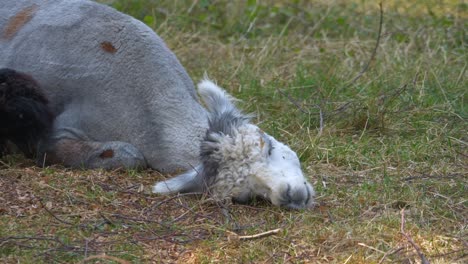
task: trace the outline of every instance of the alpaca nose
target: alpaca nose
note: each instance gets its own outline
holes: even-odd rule
[[[312,195],[311,192],[308,187],[306,182],[304,182],[304,185],[294,188],[289,184],[288,184],[286,189],[284,193],[283,194],[282,201],[281,205],[288,208],[293,209],[300,209],[307,208],[309,205],[310,199],[312,199]]]

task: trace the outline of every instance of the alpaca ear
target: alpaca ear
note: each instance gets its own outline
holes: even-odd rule
[[[201,165],[195,168],[177,176],[168,180],[156,183],[153,187],[153,193],[160,193],[162,194],[177,193],[202,192],[204,189],[204,184],[203,177],[200,176],[203,170]]]
[[[203,102],[204,102],[210,113],[209,118],[209,129],[208,134],[214,133],[221,133],[225,135],[234,136],[235,130],[239,127],[249,122],[252,117],[252,115],[242,113],[233,103],[236,99],[231,96],[210,80],[204,80],[198,84],[198,90]]]

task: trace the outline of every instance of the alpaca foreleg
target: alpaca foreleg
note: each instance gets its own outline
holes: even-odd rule
[[[63,138],[56,140],[50,140],[53,142],[48,142],[46,147],[41,147],[40,154],[37,161],[39,165],[46,164],[61,164],[68,167],[79,168],[102,168],[107,169],[126,168],[130,169],[146,167],[146,162],[144,157],[140,151],[135,147],[128,143],[116,141],[104,142],[89,141]]]

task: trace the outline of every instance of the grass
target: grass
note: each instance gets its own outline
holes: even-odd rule
[[[217,263],[420,263],[421,259],[414,248],[400,232],[403,219],[404,229],[431,263],[463,263],[467,261],[468,135],[466,96],[467,80],[467,51],[468,5],[462,1],[448,0],[385,1],[382,34],[375,58],[370,62],[369,69],[356,81],[352,81],[368,62],[376,42],[379,23],[378,1],[281,1],[173,1],[115,0],[106,2],[146,23],[162,36],[196,82],[206,73],[242,101],[241,108],[256,114],[256,123],[278,139],[289,144],[299,154],[304,170],[317,190],[317,207],[306,211],[292,211],[276,208],[260,200],[249,205],[231,205],[228,213],[205,197],[183,196],[164,197],[148,194],[149,186],[165,176],[153,171],[128,171],[72,170],[59,167],[37,168],[29,161],[13,155],[3,159],[0,171],[0,258],[4,263],[77,262],[121,263],[125,260],[134,263],[166,262]],[[283,229],[279,234],[255,240],[237,240],[233,232],[242,235],[256,234],[277,228]],[[103,258],[85,261],[86,257],[104,254],[118,258],[113,260]]]

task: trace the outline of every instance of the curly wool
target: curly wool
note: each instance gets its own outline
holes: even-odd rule
[[[227,135],[222,136],[218,134],[219,150],[214,152],[211,158],[218,160],[218,172],[215,179],[211,184],[209,188],[210,193],[216,198],[221,200],[230,197],[236,197],[255,187],[250,180],[251,176],[257,173],[260,166],[256,165],[265,162],[265,157],[262,153],[262,149],[259,142],[262,142],[262,133],[257,126],[247,124],[235,129],[233,136]]]

